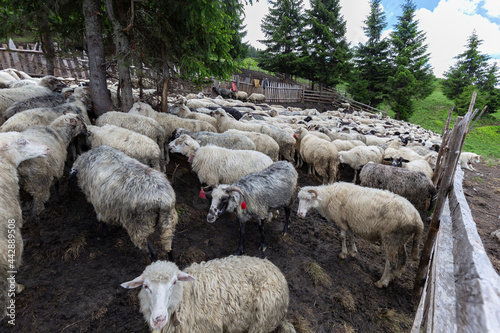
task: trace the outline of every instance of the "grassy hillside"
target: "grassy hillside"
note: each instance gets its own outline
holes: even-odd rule
[[[483,156],[491,163],[498,163],[497,159],[500,159],[500,111],[483,117],[475,125],[471,132],[467,135],[463,150],[474,152]],[[438,81],[436,85],[434,92],[424,100],[416,102],[416,109],[410,120],[411,123],[417,124],[441,134],[446,123],[449,111],[454,103],[444,96]],[[458,115],[453,112],[451,124],[454,124]]]

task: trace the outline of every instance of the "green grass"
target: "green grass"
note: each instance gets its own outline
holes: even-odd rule
[[[463,147],[463,151],[467,151],[474,152],[483,156],[486,163],[492,165],[499,165],[500,153],[500,110],[495,113],[484,116],[475,124],[471,132],[468,133]],[[437,83],[436,88],[430,96],[423,100],[415,102],[415,110],[409,121],[413,123],[441,134],[448,118],[449,111],[453,105],[453,102],[443,95],[439,83]],[[457,118],[457,114],[453,113],[450,127],[452,127]]]

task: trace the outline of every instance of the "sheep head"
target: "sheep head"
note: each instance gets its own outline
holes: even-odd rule
[[[122,288],[132,289],[142,286],[142,291],[138,294],[141,301],[141,310],[146,317],[149,316],[148,321],[152,330],[158,330],[164,327],[171,321],[175,326],[179,324],[175,314],[182,300],[183,282],[195,281],[195,278],[189,274],[182,272],[174,263],[165,261],[158,261],[148,266],[141,275],[133,280],[121,284]]]
[[[211,194],[212,198],[211,206],[207,215],[207,222],[212,223],[216,221],[218,217],[225,213],[227,211],[234,212],[241,203],[243,199],[244,195],[242,190],[235,186],[224,185],[220,185],[214,189]]]
[[[306,214],[311,208],[315,208],[319,206],[319,201],[322,200],[317,193],[316,189],[308,188],[307,187],[300,190],[298,196],[299,200],[299,206],[297,212],[298,218],[305,218]]]

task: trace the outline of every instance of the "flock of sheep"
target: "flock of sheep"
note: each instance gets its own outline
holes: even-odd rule
[[[385,287],[402,273],[406,262],[406,243],[412,238],[412,257],[416,260],[419,242],[436,190],[430,179],[436,162],[440,136],[418,126],[369,113],[352,111],[347,103],[343,109],[320,113],[314,109],[303,110],[265,104],[263,96],[230,95],[236,99],[211,98],[192,94],[169,99],[169,113],[159,113],[146,103],[136,102],[129,112],[109,112],[96,119],[90,119],[91,102],[84,87],[61,87],[58,79],[51,76],[36,80],[19,71],[0,70],[0,189],[0,303],[4,317],[9,299],[8,272],[22,269],[22,216],[19,192],[21,188],[33,197],[30,222],[36,227],[53,186],[55,196],[66,165],[72,166],[69,176],[78,177],[78,185],[95,210],[98,220],[124,227],[135,246],[149,253],[153,263],[137,278],[121,285],[126,288],[143,287],[139,295],[141,311],[152,329],[164,332],[252,332],[269,332],[279,327],[281,332],[294,332],[294,328],[286,319],[289,297],[288,285],[281,271],[268,260],[242,256],[246,221],[257,220],[261,234],[260,250],[265,251],[267,246],[264,228],[282,207],[286,215],[283,233],[287,233],[294,201],[299,199],[298,218],[304,218],[310,209],[315,209],[329,222],[339,227],[342,243],[341,259],[357,254],[353,236],[380,243],[385,252],[386,266],[376,287]],[[158,226],[163,250],[170,254],[177,224],[176,195],[165,174],[170,152],[184,155],[202,185],[200,196],[210,195],[212,199],[206,222],[213,223],[226,212],[235,212],[240,224],[240,241],[235,256],[194,264],[182,271],[172,262],[158,261],[151,237]],[[307,163],[310,176],[319,175],[323,184],[299,189],[297,168]],[[353,183],[338,182],[340,175],[348,167],[354,169]],[[347,250],[346,235],[351,236],[351,248]],[[20,293],[24,286],[17,284],[14,292]]]

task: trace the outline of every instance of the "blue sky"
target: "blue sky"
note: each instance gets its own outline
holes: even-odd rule
[[[415,16],[419,23],[419,29],[426,33],[426,41],[428,45],[428,51],[431,55],[430,63],[437,77],[443,77],[443,73],[456,62],[455,56],[465,51],[467,40],[475,29],[478,36],[483,42],[479,49],[480,52],[491,57],[490,62],[496,61],[500,69],[500,0],[413,0],[417,7]],[[347,24],[347,30],[346,37],[352,46],[366,41],[362,28],[370,10],[370,0],[339,0],[342,7],[341,12]],[[246,24],[247,36],[245,40],[255,47],[263,49],[265,47],[257,41],[264,38],[260,28],[261,19],[268,13],[268,5],[266,0],[254,1],[254,5],[246,6],[246,18],[244,24]],[[402,0],[381,0],[386,19],[388,24],[383,36],[388,36],[397,22],[397,17],[401,15],[401,5],[406,1]],[[304,6],[309,9],[309,0],[303,0]]]

